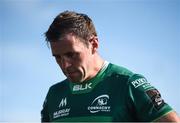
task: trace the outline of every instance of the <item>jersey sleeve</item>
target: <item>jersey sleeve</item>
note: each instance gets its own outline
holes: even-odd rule
[[[43,109],[41,111],[41,122],[50,122],[49,113],[48,114],[48,109],[47,96],[43,104]]]
[[[129,105],[132,105],[129,107],[134,107],[135,114],[138,120],[141,121],[153,121],[163,116],[171,111],[172,111],[172,109],[169,105],[165,103],[161,96],[160,92],[147,81],[142,75],[136,74],[129,78],[128,95]]]

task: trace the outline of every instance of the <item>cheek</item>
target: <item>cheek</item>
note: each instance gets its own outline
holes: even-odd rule
[[[93,66],[91,64],[91,57],[90,59],[89,54],[86,54],[82,56],[81,59],[81,64],[84,70],[84,72],[87,72],[89,70],[89,66]]]
[[[79,60],[80,64],[84,67],[86,67],[88,63],[88,61],[89,61],[87,56],[86,55],[82,55],[80,59]]]
[[[84,62],[86,58],[84,54],[82,53],[80,54],[79,55],[79,56],[75,58],[72,62],[77,64],[78,65],[84,64],[82,63]]]
[[[85,55],[81,54],[80,56],[73,61],[73,66],[77,68],[78,70],[79,68],[79,72],[80,70],[82,74],[84,74],[86,70],[86,65],[87,67],[86,63],[87,65],[86,60],[87,60]]]
[[[85,69],[87,69],[87,67],[90,62],[90,54],[85,48],[84,52],[82,52],[71,62],[75,65],[73,66],[79,67]]]

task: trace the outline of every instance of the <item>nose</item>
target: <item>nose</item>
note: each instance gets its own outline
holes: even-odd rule
[[[71,61],[69,60],[71,59],[66,58],[62,58],[61,63],[61,67],[64,69],[66,69],[72,65]]]

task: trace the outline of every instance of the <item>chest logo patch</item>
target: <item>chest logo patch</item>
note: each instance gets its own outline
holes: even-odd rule
[[[105,112],[110,112],[109,99],[109,95],[101,95],[97,97],[92,101],[92,102],[90,106],[88,106],[88,111],[89,109],[90,113]]]

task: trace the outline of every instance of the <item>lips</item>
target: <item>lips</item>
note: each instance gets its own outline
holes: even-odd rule
[[[72,77],[73,77],[77,76],[78,70],[72,69],[68,69],[65,71],[65,75],[71,78]]]
[[[75,72],[69,72],[66,74],[71,75],[77,73]]]
[[[76,70],[67,70],[66,72],[69,74],[77,72]]]
[[[67,72],[66,75],[71,76],[75,75],[77,72],[78,71],[74,71],[72,72]]]

